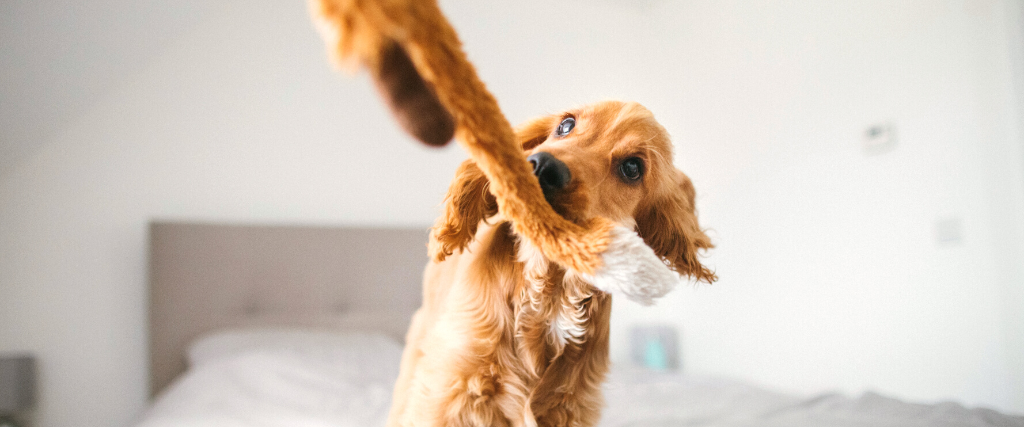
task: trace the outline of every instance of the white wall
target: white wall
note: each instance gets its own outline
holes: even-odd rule
[[[311,27],[304,6],[287,0],[252,9],[240,1],[226,3],[193,31],[177,40],[142,72],[106,96],[40,150],[0,177],[0,350],[32,350],[41,357],[41,403],[36,419],[41,426],[124,426],[142,409],[146,396],[146,223],[156,217],[242,222],[429,225],[456,164],[464,157],[458,150],[426,150],[402,137],[364,79],[342,79],[326,63],[323,45]]]
[[[1010,362],[1011,372],[1011,380],[1016,384],[1024,384],[1024,355],[1024,259],[1024,251],[1020,248],[1024,240],[1024,232],[1020,216],[1024,209],[1024,202],[1010,194],[1006,198],[1015,202],[1004,204],[1005,221],[1016,225],[1015,232],[1002,235],[1002,244],[997,250],[1006,254],[1008,267],[1006,285],[1002,296],[1005,316],[1004,324],[1008,345],[1007,357]],[[1024,147],[1024,0],[1009,2],[1007,9],[1008,35],[1013,86],[1016,102],[1010,110],[1017,120],[1017,124],[1012,134],[1019,147]],[[1013,400],[1018,409],[1024,401],[1024,387],[1017,387],[1014,391]],[[1021,181],[1020,173],[1007,176],[1008,182]],[[1010,185],[1011,192],[1015,186]]]
[[[1010,2],[850,2],[843,8],[832,2],[709,4],[686,3],[671,13],[680,53],[663,61],[681,61],[679,78],[649,77],[663,86],[662,98],[650,102],[682,142],[680,164],[695,176],[703,221],[712,228],[719,246],[710,260],[722,277],[720,284],[677,292],[654,311],[620,304],[617,320],[675,322],[683,331],[684,362],[690,370],[748,377],[765,384],[806,392],[829,387],[853,393],[871,389],[911,399],[952,399],[1024,413],[1020,317],[1024,234],[1021,229],[1024,216],[1020,108],[1013,105]],[[893,152],[865,157],[858,144],[867,126],[884,120],[897,124],[900,142]],[[958,217],[963,224],[963,242],[945,245],[936,243],[935,222]],[[626,323],[619,321],[616,337],[623,343]],[[618,360],[625,359],[625,346],[619,345]]]
[[[675,136],[678,163],[697,183],[702,219],[720,245],[708,259],[723,279],[715,285],[681,289],[651,310],[619,301],[614,318],[614,360],[625,361],[624,329],[640,322],[672,322],[683,330],[684,363],[690,372],[742,376],[773,387],[805,392],[829,388],[855,393],[868,388],[911,399],[952,399],[1024,413],[1021,333],[1024,195],[1024,146],[1013,84],[1011,34],[1021,28],[1007,17],[1013,1],[853,2],[844,7],[820,2],[523,2],[492,4],[454,0],[442,3],[460,30],[472,58],[513,121],[607,97],[634,99],[648,105]],[[432,150],[415,145],[397,130],[363,77],[344,79],[332,73],[300,2],[275,2],[225,2],[189,32],[176,38],[142,71],[106,95],[33,154],[0,175],[0,350],[32,350],[41,356],[42,399],[36,420],[40,426],[125,426],[145,406],[146,223],[154,218],[283,223],[429,225],[462,152],[458,149]],[[882,120],[897,124],[900,144],[888,154],[866,157],[857,145],[866,126]],[[933,223],[952,216],[963,221],[964,240],[957,245],[936,245]]]

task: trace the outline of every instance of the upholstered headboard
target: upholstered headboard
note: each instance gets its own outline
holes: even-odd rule
[[[221,225],[159,222],[151,224],[149,337],[150,365],[150,392],[154,395],[186,369],[185,355],[188,344],[200,335],[217,329],[258,326],[326,328],[352,330],[378,330],[401,339],[415,310],[420,304],[422,271],[426,261],[427,229],[387,229]]]

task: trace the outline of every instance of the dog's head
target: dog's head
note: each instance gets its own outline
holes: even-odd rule
[[[579,222],[595,217],[603,217],[628,227],[634,227],[647,244],[678,272],[703,281],[713,281],[716,276],[699,262],[698,251],[712,247],[710,240],[700,228],[694,206],[695,191],[690,179],[672,164],[672,146],[667,133],[647,109],[636,103],[605,101],[558,114],[536,118],[516,128],[516,136],[526,153],[547,201],[555,211],[570,221]],[[472,239],[478,223],[496,212],[495,200],[487,191],[487,180],[471,160],[460,167],[446,199],[446,209],[433,232],[435,254],[439,259],[465,247]]]

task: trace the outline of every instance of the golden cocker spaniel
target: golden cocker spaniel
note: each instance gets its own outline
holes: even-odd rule
[[[400,376],[395,387],[389,426],[594,426],[602,408],[601,385],[609,364],[608,340],[611,297],[580,274],[551,263],[527,241],[519,238],[499,213],[485,176],[470,159],[459,167],[446,198],[445,211],[431,232],[432,260],[424,273],[423,306],[417,311],[407,335]],[[699,226],[694,206],[695,191],[690,179],[673,165],[672,146],[667,133],[647,109],[636,103],[607,101],[528,121],[515,132],[548,202],[558,214],[574,223],[601,216],[638,233],[645,243],[677,273],[710,283],[716,276],[699,262],[698,252],[713,246]]]

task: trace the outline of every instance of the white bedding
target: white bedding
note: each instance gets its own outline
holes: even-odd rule
[[[234,333],[210,337],[194,345],[190,351],[191,368],[158,398],[137,427],[314,427],[383,426],[387,416],[392,385],[397,376],[402,347],[383,335],[318,333],[279,331],[268,333]],[[911,404],[869,393],[854,399],[835,394],[801,397],[768,391],[737,381],[666,374],[639,373],[614,370],[607,383],[605,395],[608,403],[600,426],[608,427],[643,426],[801,427],[806,426],[851,427],[916,427],[995,426],[1024,427],[1024,417],[1010,417],[987,409],[968,409],[952,402],[935,405]]]
[[[146,412],[138,427],[277,427],[316,427],[383,426],[387,418],[393,383],[397,377],[402,348],[398,343],[383,335],[288,331],[261,331],[257,333],[227,333],[199,341],[189,351],[190,369],[167,389]]]
[[[605,388],[605,397],[609,404],[603,416],[601,425],[608,427],[642,426],[646,427],[691,426],[746,427],[972,427],[990,426],[1024,427],[1024,417],[1007,416],[988,409],[970,409],[955,403],[944,403],[929,405],[907,403],[870,392],[854,398],[832,393],[801,397],[765,390],[743,382],[723,379],[666,374],[632,373],[613,371]]]

